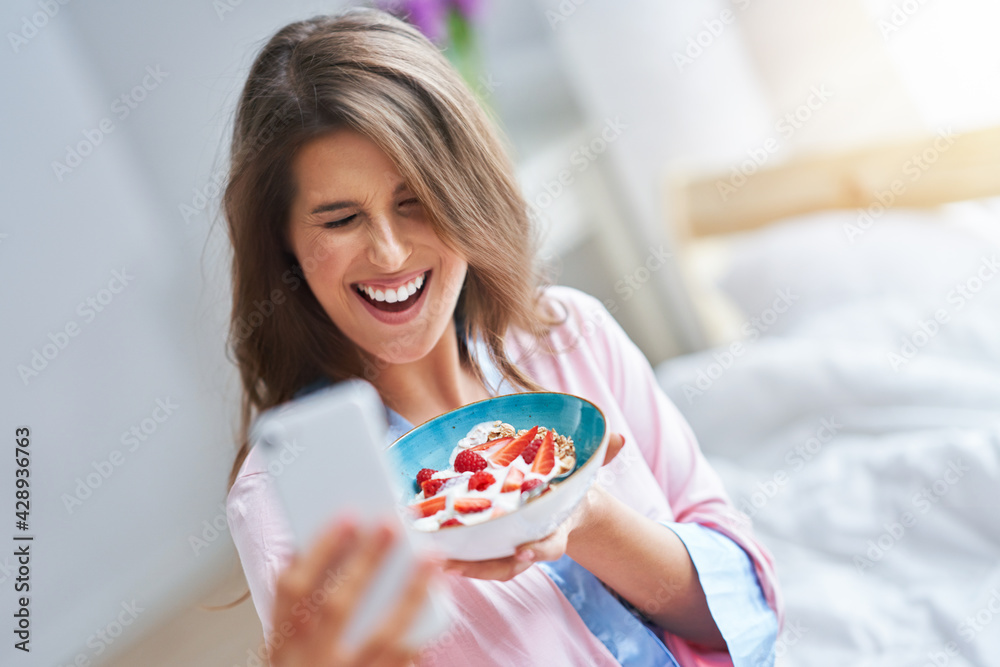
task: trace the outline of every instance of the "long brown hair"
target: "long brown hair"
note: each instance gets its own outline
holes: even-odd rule
[[[232,268],[233,303],[229,345],[243,381],[239,447],[229,480],[231,488],[249,451],[248,429],[256,414],[293,398],[296,391],[318,378],[372,377],[373,363],[333,324],[306,284],[300,264],[284,239],[293,189],[290,165],[296,152],[309,140],[336,129],[348,127],[372,140],[394,163],[427,212],[438,235],[468,259],[468,271],[455,311],[462,365],[483,377],[465,345],[465,337],[481,336],[496,367],[509,382],[526,390],[540,388],[506,356],[503,336],[513,326],[539,338],[555,323],[540,301],[542,278],[534,263],[535,240],[526,205],[513,176],[513,168],[489,116],[439,50],[413,27],[390,15],[374,9],[353,9],[341,14],[292,23],[275,33],[254,61],[239,102],[232,139],[230,173],[222,204],[234,253]]]

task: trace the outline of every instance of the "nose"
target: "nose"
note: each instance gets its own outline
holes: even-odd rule
[[[399,270],[403,267],[411,251],[410,244],[398,221],[394,220],[391,216],[381,216],[373,219],[371,226],[371,241],[369,247],[369,261],[388,272]]]

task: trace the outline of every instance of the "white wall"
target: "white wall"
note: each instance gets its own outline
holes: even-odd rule
[[[65,664],[80,654],[91,660],[112,653],[94,633],[120,619],[131,623],[111,648],[119,648],[186,602],[201,581],[215,579],[233,556],[226,534],[196,554],[188,539],[218,517],[233,453],[231,429],[236,384],[224,352],[227,287],[222,243],[207,244],[211,215],[206,211],[185,221],[177,207],[206,182],[220,157],[231,106],[252,46],[285,21],[310,13],[308,6],[240,5],[220,20],[210,3],[189,1],[165,4],[112,2],[65,5],[15,53],[10,44],[0,60],[5,80],[2,179],[6,212],[0,230],[0,279],[3,295],[2,431],[11,446],[15,425],[31,426],[32,534],[32,652],[26,661],[4,641],[0,663],[41,665]],[[98,145],[60,181],[50,163],[65,160],[66,147],[84,140],[88,132]],[[7,2],[0,25],[13,32],[41,8],[36,2]],[[114,100],[145,80],[150,89],[126,118]],[[14,494],[10,451],[0,462],[0,487],[5,498]],[[30,367],[34,350],[51,355],[39,372],[23,381],[17,367]],[[14,604],[9,570],[1,570],[4,610]],[[65,501],[89,475],[95,488],[81,490],[82,501],[67,508]],[[70,325],[78,328],[62,349],[46,346]],[[133,426],[151,431],[144,441],[123,441],[122,436]],[[77,305],[89,298],[106,299],[100,313]],[[117,270],[128,284],[111,283],[118,293],[105,292]],[[4,546],[0,565],[12,566],[11,548]],[[96,141],[102,118],[113,131]],[[121,611],[134,602],[137,619]]]

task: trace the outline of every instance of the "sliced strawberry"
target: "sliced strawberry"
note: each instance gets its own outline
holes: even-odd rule
[[[446,502],[445,496],[436,496],[410,506],[410,510],[413,511],[417,518],[421,518],[431,516],[444,509]]]
[[[534,438],[537,433],[538,427],[536,426],[524,434],[515,438],[508,444],[490,457],[491,462],[498,466],[505,467],[509,465],[520,455],[525,448]]]
[[[549,474],[555,465],[554,454],[554,442],[553,431],[547,431],[532,465],[531,471],[543,475]]]
[[[464,450],[457,455],[454,464],[455,471],[460,473],[467,472],[476,472],[484,469],[488,466],[485,459],[477,453],[468,450]]]
[[[425,498],[429,498],[437,494],[445,482],[439,479],[428,479],[421,484],[421,485]]]
[[[485,490],[496,481],[493,475],[484,471],[480,471],[473,474],[470,478],[468,484],[468,490],[484,491]]]
[[[454,508],[456,512],[464,514],[482,511],[490,508],[492,504],[490,500],[485,498],[459,498],[455,500]]]
[[[542,480],[533,478],[526,481],[521,485],[520,489],[522,493],[526,493],[531,491],[544,483]]]
[[[513,439],[512,437],[503,437],[478,445],[469,448],[468,451],[480,452],[505,445]]]
[[[501,490],[502,493],[518,490],[520,487],[524,478],[523,472],[517,468],[511,468],[506,480]]]
[[[439,527],[444,527],[459,526],[464,525],[458,519],[453,517],[441,523]]]

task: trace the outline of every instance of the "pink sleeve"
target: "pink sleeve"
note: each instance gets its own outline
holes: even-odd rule
[[[776,613],[780,627],[783,617],[783,607],[771,555],[754,538],[749,518],[733,506],[717,474],[706,460],[688,423],[657,383],[648,360],[601,303],[591,297],[576,292],[570,305],[579,317],[582,306],[587,312],[579,319],[593,324],[593,333],[587,337],[597,364],[602,367],[616,401],[636,439],[636,444],[670,505],[676,522],[694,522],[722,533],[738,544],[752,559],[759,584],[768,604]]]
[[[275,498],[270,477],[265,471],[240,473],[227,498],[227,517],[232,538],[237,548],[253,601],[262,624],[265,640],[270,644],[272,628],[272,613],[277,577],[290,560],[295,548],[286,518],[280,512],[280,505]],[[245,469],[253,466],[249,456]]]

